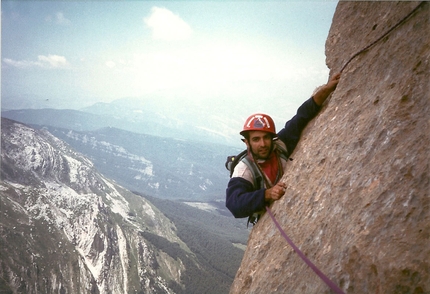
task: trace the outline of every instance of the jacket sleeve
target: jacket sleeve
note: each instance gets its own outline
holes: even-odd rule
[[[316,104],[312,97],[307,100],[299,107],[295,116],[288,121],[286,123],[283,129],[278,132],[278,138],[284,142],[290,155],[292,154],[300,138],[301,133],[308,123],[310,121],[315,117],[321,108],[321,107]]]
[[[255,212],[257,212],[265,209],[266,203],[264,196],[266,190],[264,189],[255,190],[252,184],[247,180],[243,178],[239,177],[234,177],[230,179],[226,192],[226,206],[236,218],[242,218],[251,216]]]

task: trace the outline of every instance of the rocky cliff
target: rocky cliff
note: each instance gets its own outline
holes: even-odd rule
[[[273,213],[288,236],[320,270],[346,293],[430,293],[430,265],[429,124],[430,102],[429,86],[430,68],[429,2],[421,4],[415,13],[379,42],[353,59],[344,70],[339,85],[321,112],[307,127],[289,165],[283,180],[288,186],[285,196],[272,206]],[[330,289],[299,257],[280,234],[267,212],[252,231],[242,263],[231,288],[231,293],[329,293]],[[327,64],[332,73],[340,71],[349,58],[381,36],[417,6],[419,2],[370,2],[339,2],[326,43]]]
[[[185,248],[187,246],[177,237],[173,224],[147,201],[125,190],[97,173],[91,162],[46,131],[37,131],[21,124],[2,118],[2,137],[0,199],[1,208],[0,229],[0,278],[0,292],[5,293],[132,293],[173,293],[171,281],[179,281],[184,267],[179,261],[155,249],[144,235],[150,233],[159,235]]]
[[[229,218],[202,211],[187,205],[165,201],[158,205],[163,207],[163,213],[149,200],[134,194],[99,173],[91,161],[45,130],[37,130],[17,122],[2,118],[1,123],[0,233],[0,293],[197,293],[227,293],[244,250],[236,248],[231,242],[239,243],[241,231],[229,228],[230,237],[221,239],[227,234],[221,229],[230,226],[225,222],[232,223]],[[183,217],[185,213],[196,217]],[[217,223],[214,228],[207,223]]]

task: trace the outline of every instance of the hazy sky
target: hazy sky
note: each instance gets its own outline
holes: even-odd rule
[[[34,107],[80,108],[97,101],[108,102],[118,98],[131,97],[169,96],[179,102],[185,97],[190,101],[221,101],[225,103],[228,99],[259,100],[265,99],[267,103],[276,104],[277,99],[291,99],[295,101],[303,101],[310,96],[315,87],[327,81],[328,70],[325,64],[325,43],[330,27],[337,1],[303,1],[297,2],[277,1],[67,1],[1,1],[2,16],[1,87],[2,107],[18,107],[30,105]]]

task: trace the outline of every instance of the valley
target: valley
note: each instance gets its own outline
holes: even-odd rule
[[[1,215],[1,290],[7,291],[84,293],[109,293],[115,289],[125,294],[132,290],[151,293],[227,293],[241,260],[249,233],[245,220],[235,220],[225,209],[221,193],[227,173],[221,161],[218,169],[204,168],[217,163],[224,151],[208,146],[192,149],[194,145],[183,141],[159,138],[108,128],[90,132],[81,132],[45,126],[33,128],[2,117]],[[147,177],[146,185],[156,182],[167,188],[155,196],[150,194],[152,190],[138,190],[139,185],[127,182],[128,174],[141,170],[139,181]],[[177,183],[168,175],[163,177],[162,169],[156,167],[162,163],[177,173]],[[213,184],[207,189],[200,188],[209,178]],[[161,154],[176,154],[175,160],[167,159]],[[180,194],[182,187],[189,190]],[[195,168],[190,176],[190,166]],[[147,147],[155,145],[155,150]]]

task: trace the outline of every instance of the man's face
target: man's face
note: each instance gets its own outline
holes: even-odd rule
[[[270,133],[262,131],[249,131],[249,140],[245,140],[245,142],[250,149],[254,156],[258,159],[267,159],[269,156],[272,150],[272,145],[273,143],[272,136]]]

